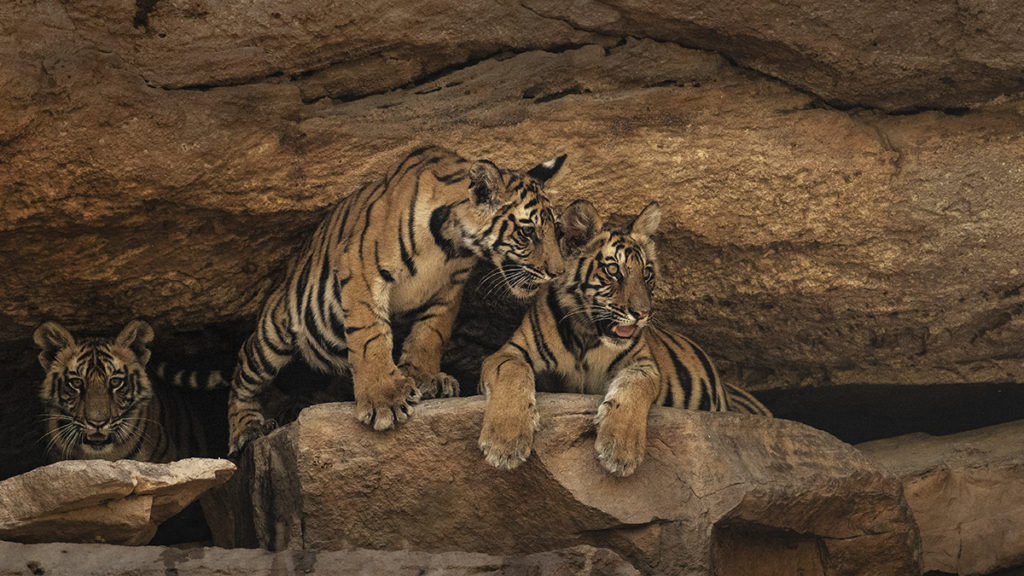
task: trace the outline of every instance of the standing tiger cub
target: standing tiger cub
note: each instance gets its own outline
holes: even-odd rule
[[[626,230],[600,230],[602,225],[591,203],[579,200],[568,207],[561,219],[564,249],[572,259],[565,274],[539,293],[525,319],[506,345],[483,362],[480,387],[487,401],[479,445],[490,465],[511,470],[527,459],[539,421],[535,398],[535,375],[546,373],[556,377],[560,391],[606,394],[595,418],[598,430],[595,446],[600,463],[613,475],[630,476],[644,458],[647,413],[653,404],[712,411],[732,410],[771,416],[767,409],[745,390],[722,384],[708,356],[688,338],[649,325],[652,312],[652,291],[658,270],[653,237],[661,217],[657,203],[649,204]]]
[[[116,338],[76,338],[56,322],[45,322],[34,332],[34,341],[41,350],[39,360],[47,375],[38,390],[44,407],[46,450],[50,462],[68,459],[131,459],[150,462],[164,463],[192,456],[205,456],[207,447],[203,430],[184,398],[165,381],[162,386],[152,383],[146,370],[154,333],[149,324],[139,319],[127,324]],[[190,388],[210,389],[227,386],[218,372],[211,372],[204,383],[181,383]]]
[[[560,169],[565,155],[525,171],[500,169],[488,160],[468,161],[449,151],[429,146],[412,152],[378,184],[360,189],[337,204],[290,267],[285,281],[270,294],[259,316],[257,328],[242,346],[233,378],[229,407],[230,451],[236,454],[247,442],[274,426],[263,418],[258,395],[293,357],[299,354],[313,368],[324,373],[352,373],[357,419],[379,431],[404,421],[419,398],[458,394],[458,382],[440,371],[442,348],[449,339],[465,282],[473,265],[480,259],[496,264],[512,295],[522,298],[532,296],[540,285],[563,272],[563,264],[555,234],[555,221],[542,185]],[[392,321],[407,321],[411,327],[396,365],[393,355]]]

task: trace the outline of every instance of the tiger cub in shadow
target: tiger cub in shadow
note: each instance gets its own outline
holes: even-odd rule
[[[478,444],[490,465],[512,470],[528,458],[539,422],[535,398],[535,375],[553,376],[558,391],[606,395],[596,414],[597,436],[595,446],[599,461],[611,474],[630,476],[644,458],[647,413],[653,404],[708,411],[737,411],[770,416],[770,411],[746,391],[722,382],[708,356],[688,338],[651,325],[652,292],[657,274],[657,261],[653,236],[661,219],[658,203],[650,203],[625,230],[604,230],[594,207],[588,201],[576,201],[567,208],[561,219],[567,271],[540,291],[519,328],[502,348],[483,362],[479,387],[486,398],[486,410]]]
[[[146,370],[151,354],[148,347],[154,336],[153,328],[143,320],[132,320],[115,338],[75,337],[57,322],[45,322],[34,332],[34,341],[41,350],[38,358],[47,375],[38,389],[44,408],[46,454],[50,462],[71,459],[135,460],[164,463],[188,457],[208,455],[205,433],[193,409],[185,400],[181,391],[171,385],[204,390],[227,388],[230,383],[217,371],[205,373],[200,381],[194,373],[169,373],[153,382]]]

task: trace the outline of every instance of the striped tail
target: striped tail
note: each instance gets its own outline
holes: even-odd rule
[[[729,411],[770,417],[773,415],[768,408],[747,391],[734,385],[729,383],[724,383],[728,400]]]
[[[169,366],[167,362],[160,362],[155,364],[153,372],[160,380],[175,387],[201,391],[211,391],[221,389],[226,389],[230,387],[230,380],[225,378],[220,370],[203,370],[175,369]]]

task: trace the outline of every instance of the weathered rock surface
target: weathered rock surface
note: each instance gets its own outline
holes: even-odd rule
[[[124,460],[113,462],[97,460],[74,460],[58,462],[0,482],[0,539],[24,542],[100,542],[123,544],[145,544],[152,538],[161,523],[179,512],[204,492],[227,481],[236,467],[226,460],[192,458],[168,464],[155,464]]]
[[[333,576],[384,574],[397,576],[444,575],[455,576],[540,574],[550,576],[632,576],[640,574],[612,551],[585,546],[515,557],[504,557],[458,552],[439,553],[355,550],[342,552],[293,551],[274,553],[259,550],[208,548],[179,549],[156,547],[126,547],[91,544],[50,544],[28,545],[0,541],[0,575],[45,574],[56,576],[110,576],[152,574],[187,574],[191,576],[277,576],[283,574],[299,574]]]
[[[1024,564],[1024,502],[1020,497],[1024,490],[1024,422],[1019,421],[944,437],[934,437],[920,434],[875,441],[857,446],[863,453],[902,480],[906,498],[921,532],[923,569],[966,576],[992,573]]]
[[[70,4],[50,1],[5,3],[0,23],[0,290],[0,357],[5,367],[32,363],[31,331],[50,318],[76,331],[114,331],[134,316],[152,320],[161,345],[177,351],[203,349],[196,332],[210,325],[249,326],[269,287],[329,204],[376,177],[417,144],[436,143],[507,165],[527,166],[565,151],[570,159],[553,186],[564,202],[586,195],[607,215],[630,215],[651,199],[663,203],[659,320],[693,337],[718,361],[725,378],[755,387],[792,387],[811,384],[913,384],[1024,381],[1024,235],[1019,234],[1024,184],[1024,98],[1006,95],[957,115],[934,112],[894,116],[871,110],[831,108],[821,100],[896,108],[959,106],[1013,90],[1020,78],[1020,13],[1002,0],[982,6],[933,1],[895,8],[887,4],[809,3],[712,6],[530,2],[526,5],[433,2],[414,11],[371,3],[336,10],[320,3],[128,2],[109,0]],[[0,379],[0,392],[19,401],[0,408],[0,419],[32,431],[34,368]],[[472,391],[479,354],[499,344],[501,331],[466,318],[454,345],[477,353],[462,371],[464,392]],[[711,48],[777,80],[686,45]],[[242,340],[219,339],[229,361]]]
[[[621,479],[606,474],[594,458],[592,422],[597,396],[541,395],[538,401],[543,421],[531,459],[512,473],[488,467],[476,446],[484,404],[481,397],[425,402],[399,430],[378,434],[355,421],[351,404],[324,404],[304,410],[297,421],[254,443],[254,482],[241,490],[252,496],[256,530],[264,547],[328,550],[358,548],[445,551],[458,549],[495,554],[522,554],[585,544],[613,549],[646,574],[750,574],[752,568],[780,570],[805,567],[817,574],[914,574],[919,568],[918,536],[897,480],[879,470],[853,448],[820,431],[784,420],[655,408],[650,417],[646,460],[632,477]]]

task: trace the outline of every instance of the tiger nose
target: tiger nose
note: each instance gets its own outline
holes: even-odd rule
[[[549,262],[545,267],[545,272],[550,278],[554,278],[564,273],[565,268],[564,263],[560,260],[554,262]]]
[[[638,310],[631,309],[630,311],[634,317],[638,320],[644,320],[650,316],[650,308],[646,308]]]
[[[109,419],[104,417],[87,416],[85,419],[87,423],[96,428],[100,428],[107,424]]]

